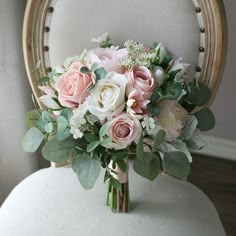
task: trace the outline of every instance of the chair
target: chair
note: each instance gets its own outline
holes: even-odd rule
[[[23,45],[26,68],[32,89],[36,97],[41,96],[41,92],[37,89],[37,81],[41,75],[37,72],[32,72],[35,65],[40,58],[41,62],[40,70],[45,73],[50,72],[55,65],[62,64],[66,57],[79,53],[84,48],[89,48],[93,45],[89,40],[107,32],[114,36],[115,42],[121,45],[127,39],[140,40],[150,46],[156,40],[163,42],[173,55],[182,56],[185,61],[191,63],[190,75],[210,86],[212,93],[210,104],[213,100],[221,80],[225,62],[227,42],[227,28],[224,7],[221,0],[155,0],[143,1],[121,0],[117,2],[105,0],[97,1],[88,0],[84,1],[72,0],[28,0],[25,14],[23,34]],[[52,162],[52,167],[38,171],[21,182],[12,192],[3,204],[0,210],[0,235],[6,236],[23,235],[21,236],[40,235],[52,236],[57,235],[147,235],[179,235],[183,236],[226,235],[212,202],[197,188],[188,182],[178,180],[164,174],[157,178],[154,182],[150,182],[136,175],[130,167],[130,190],[133,206],[131,211],[128,215],[112,214],[104,203],[106,189],[101,176],[93,190],[89,191],[83,190],[74,174],[68,166],[58,167]]]

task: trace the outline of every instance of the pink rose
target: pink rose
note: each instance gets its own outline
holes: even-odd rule
[[[164,100],[157,106],[159,107],[161,112],[159,116],[158,115],[158,120],[161,126],[165,131],[166,132],[166,136],[165,140],[170,142],[173,141],[179,137],[183,128],[185,127],[187,116],[187,111],[176,101]]]
[[[87,54],[87,59],[90,65],[91,64],[97,63],[100,67],[102,67],[106,70],[107,74],[109,72],[115,72],[123,74],[125,70],[125,68],[119,65],[120,59],[124,57],[128,54],[126,49],[122,49],[116,50],[116,48],[94,48],[96,49],[89,50]]]
[[[156,81],[153,76],[150,70],[144,66],[140,66],[136,65],[125,73],[125,75],[127,78],[129,82],[128,83],[136,89],[143,92],[143,95],[145,99],[149,99],[156,86]]]
[[[124,149],[134,141],[136,144],[139,141],[142,131],[141,125],[138,119],[133,116],[130,115],[125,113],[121,113],[121,114],[113,118],[112,120],[108,121],[108,131],[107,135],[112,138],[112,142],[107,145],[107,148],[113,148],[118,150],[120,149]]]
[[[70,67],[69,71],[64,74],[60,77],[58,79],[55,84],[55,88],[58,92],[58,99],[61,104],[62,105],[66,107],[72,108],[76,108],[81,104],[83,103],[85,99],[89,94],[88,89],[93,83],[93,82],[92,78],[90,74],[83,74],[80,72],[80,68],[87,65],[85,65],[80,62],[74,62]]]

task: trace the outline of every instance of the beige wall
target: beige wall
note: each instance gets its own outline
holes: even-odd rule
[[[226,65],[224,74],[222,82],[219,91],[213,104],[212,108],[216,116],[217,121],[216,126],[214,130],[209,133],[215,136],[233,140],[236,140],[236,44],[236,13],[235,15],[236,9],[236,0],[224,0],[228,22],[229,37],[228,46],[228,53]]]

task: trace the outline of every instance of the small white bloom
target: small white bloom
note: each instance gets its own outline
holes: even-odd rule
[[[174,71],[180,70],[177,74],[175,78],[177,79],[184,75],[184,74],[186,71],[186,70],[190,65],[191,64],[187,64],[182,62],[182,58],[180,58],[176,61],[175,61],[174,65],[171,68],[169,72]]]
[[[72,135],[73,133],[73,138],[75,139],[82,138],[83,137],[83,133],[84,132],[80,131],[80,129],[73,127],[71,127],[70,132]]]
[[[155,135],[158,131],[162,129],[160,125],[158,124],[157,120],[152,117],[147,116],[146,115],[141,123],[142,127],[145,128],[148,135]]]

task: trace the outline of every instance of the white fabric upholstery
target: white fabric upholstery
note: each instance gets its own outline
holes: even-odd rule
[[[114,1],[106,0],[95,1],[93,0],[80,1],[76,0],[54,0],[55,4],[54,11],[51,16],[51,22],[46,23],[50,25],[49,42],[49,48],[50,62],[52,67],[62,64],[67,57],[81,53],[81,49],[93,47],[91,39],[95,38],[105,32],[109,32],[114,37],[114,42],[122,46],[125,40],[130,39],[141,41],[147,46],[152,46],[155,41],[161,42],[177,57],[183,57],[183,60],[191,64],[191,68],[189,69],[190,75],[194,76],[194,70],[197,65],[199,54],[198,49],[200,45],[200,34],[197,16],[194,6],[191,0],[150,0],[146,1],[140,0],[120,0],[114,5]]]
[[[106,187],[103,183],[103,178],[102,174],[96,184],[95,188],[90,191],[83,190],[78,181],[76,176],[70,168],[64,167],[55,169],[51,168],[38,171],[26,179],[15,188],[0,209],[0,236],[77,236],[96,235],[100,236],[113,235],[147,236],[151,235],[180,236],[223,236],[225,234],[215,208],[206,196],[198,189],[190,183],[180,181],[166,175],[162,175],[153,182],[144,179],[133,172],[132,168],[130,168],[130,191],[132,203],[132,208],[131,212],[125,215],[112,213],[109,208],[105,205]]]

